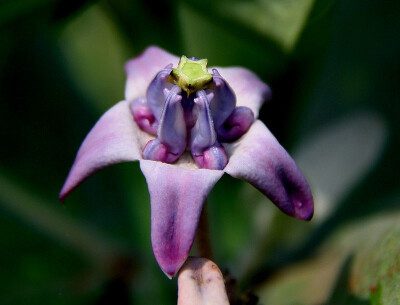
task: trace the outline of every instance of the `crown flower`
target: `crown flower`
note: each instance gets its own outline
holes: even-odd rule
[[[283,212],[295,218],[310,220],[313,214],[313,198],[306,180],[294,161],[262,122],[257,119],[258,111],[264,101],[270,98],[270,88],[253,73],[246,69],[237,67],[207,69],[207,60],[175,56],[157,47],[149,47],[143,53],[126,63],[127,81],[124,101],[119,102],[104,114],[85,138],[60,194],[61,201],[84,180],[98,170],[116,163],[139,160],[141,169],[147,181],[151,202],[151,237],[154,254],[159,265],[168,277],[174,276],[186,260],[192,245],[203,204],[214,185],[225,173],[249,182],[269,198]]]

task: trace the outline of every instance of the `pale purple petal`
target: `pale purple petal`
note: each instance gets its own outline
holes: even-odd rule
[[[174,165],[148,160],[140,160],[141,169],[146,178],[150,194],[151,204],[151,236],[153,249],[156,259],[164,273],[169,277],[173,277],[185,261],[189,253],[195,236],[196,230],[203,204],[214,185],[223,176],[223,171],[200,169],[194,170],[190,170]]]
[[[136,124],[133,119],[128,102],[122,101],[115,105],[104,114],[85,138],[78,152],[74,163],[59,196],[61,201],[84,180],[97,171],[107,166],[122,162],[139,160],[141,153],[137,139],[140,132]]]
[[[308,184],[300,170],[297,166],[294,161],[267,128],[261,121],[255,121],[247,133],[236,143],[224,145],[230,158],[230,161],[224,171],[233,176],[246,180],[257,188],[274,202],[282,211],[291,216],[301,219],[308,220],[312,218],[313,212],[313,198]]]
[[[127,101],[131,101],[136,98],[142,98],[146,96],[146,91],[151,81],[159,71],[171,63],[175,66],[178,64],[179,58],[171,54],[156,46],[150,46],[143,53],[127,62],[125,68],[127,75],[127,80],[125,92],[125,98]]]
[[[258,117],[259,110],[263,103],[271,98],[271,91],[269,87],[263,82],[252,72],[244,68],[239,67],[235,67],[225,68],[217,67],[220,74],[227,82],[234,91],[236,98],[236,106],[244,106],[250,108],[253,112],[256,118]]]

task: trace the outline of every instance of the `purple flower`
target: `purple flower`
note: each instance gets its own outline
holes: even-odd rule
[[[84,180],[98,170],[116,163],[139,160],[141,169],[146,178],[151,198],[151,237],[154,254],[160,266],[167,276],[173,277],[185,261],[192,245],[203,204],[212,188],[225,172],[232,176],[246,180],[262,192],[286,214],[300,219],[309,220],[313,214],[313,198],[307,182],[293,160],[261,121],[255,119],[262,103],[270,97],[270,88],[249,70],[237,67],[212,69],[209,76],[207,70],[194,72],[199,66],[183,66],[182,61],[195,64],[196,59],[182,59],[178,67],[179,58],[156,47],[149,47],[139,56],[127,62],[126,69],[128,77],[124,101],[119,102],[104,114],[89,133],[82,144],[60,195],[61,201]],[[180,75],[188,71],[189,75],[200,76],[200,80]],[[204,67],[207,62],[198,62]]]

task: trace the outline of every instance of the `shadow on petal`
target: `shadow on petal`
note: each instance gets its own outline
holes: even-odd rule
[[[257,188],[269,198],[284,212],[293,217],[305,220],[310,220],[313,215],[313,199],[310,189],[306,180],[294,161],[262,122],[258,120],[251,126],[249,130],[239,141],[232,144],[225,144],[224,147],[230,156],[230,160],[225,170],[229,174],[234,177],[243,179],[247,181]]]
[[[215,184],[223,175],[224,171],[202,169],[190,170],[179,166],[148,160],[140,160],[140,166],[142,171],[146,178],[150,194],[151,204],[151,235],[153,250],[158,263],[163,271],[169,278],[173,277],[185,261],[190,251],[195,235],[202,207],[209,193]]]

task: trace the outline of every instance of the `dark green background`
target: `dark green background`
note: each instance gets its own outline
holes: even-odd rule
[[[156,1],[112,0],[106,1],[2,0],[0,7],[0,304],[176,304],[176,280],[169,281],[157,266],[150,246],[150,214],[147,187],[137,164],[122,164],[106,169],[92,177],[70,196],[65,206],[58,203],[57,196],[83,138],[104,111],[124,97],[124,62],[150,45],[157,45],[175,54],[208,58],[210,65],[241,65],[254,71],[273,88],[273,100],[261,109],[260,118],[289,151],[300,145],[303,140],[325,126],[358,113],[371,112],[384,122],[386,138],[382,152],[329,216],[312,230],[303,230],[307,225],[280,215],[272,226],[273,244],[257,262],[238,282],[243,290],[264,282],[284,266],[310,256],[319,244],[341,225],[381,211],[399,209],[399,139],[400,3],[395,1],[354,0],[214,1]],[[216,264],[235,274],[236,266],[246,259],[246,242],[252,238],[252,222],[255,205],[251,198],[264,199],[243,182],[225,176],[213,190],[208,203]],[[303,229],[296,232],[305,240],[294,247],[281,246],[281,233],[286,241],[294,232],[283,232],[286,225]],[[346,285],[337,285],[338,289],[346,290]]]

